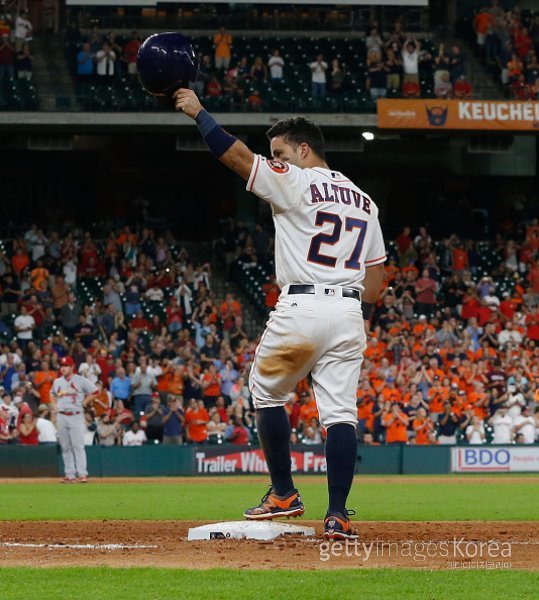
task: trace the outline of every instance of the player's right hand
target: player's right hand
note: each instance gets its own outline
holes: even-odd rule
[[[194,120],[196,116],[203,108],[194,91],[190,89],[180,88],[174,93],[173,97],[175,101],[175,109],[182,112]]]

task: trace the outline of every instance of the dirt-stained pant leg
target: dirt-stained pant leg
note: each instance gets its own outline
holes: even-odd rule
[[[275,310],[270,316],[256,352],[249,379],[249,385],[255,409],[285,405],[288,395],[300,380],[307,376],[319,356],[319,349],[317,344],[318,316],[312,303],[312,298],[304,295],[293,295],[280,298]]]
[[[322,424],[327,427],[336,423],[350,423],[355,425],[357,421],[356,393],[363,353],[366,343],[363,321],[359,302],[351,298],[334,297],[328,298],[311,295],[288,295],[280,299],[275,312],[271,316],[256,353],[250,376],[250,387],[255,408],[260,408],[283,405],[298,382],[312,372],[314,392]]]

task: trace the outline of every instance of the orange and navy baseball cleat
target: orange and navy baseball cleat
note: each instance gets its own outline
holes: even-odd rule
[[[279,496],[273,492],[271,487],[263,497],[260,504],[257,506],[246,510],[243,515],[246,519],[253,520],[269,520],[280,517],[295,517],[303,515],[305,508],[297,490],[295,489],[286,496]]]
[[[358,539],[358,530],[353,527],[349,518],[348,515],[354,515],[356,511],[350,510],[346,510],[346,515],[339,513],[328,514],[324,521],[324,530],[323,534],[324,538],[330,540],[353,539]]]

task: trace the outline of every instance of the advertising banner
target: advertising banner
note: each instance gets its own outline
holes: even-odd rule
[[[472,472],[476,473],[483,472],[539,472],[539,446],[532,445],[528,446],[494,446],[488,447],[476,446],[458,447],[452,448],[452,472]]]
[[[210,446],[198,447],[194,450],[195,466],[194,474],[236,474],[267,473],[268,471],[262,450],[244,446],[236,447],[229,445],[225,446]],[[291,455],[292,459],[292,472],[299,473],[322,474],[326,472],[326,463],[323,446],[316,446],[307,447],[293,447]]]
[[[382,129],[409,129],[454,130],[509,131],[525,131],[536,132],[539,128],[539,102],[527,101],[501,101],[424,99],[418,100],[384,99],[377,102],[377,109],[378,127]]]

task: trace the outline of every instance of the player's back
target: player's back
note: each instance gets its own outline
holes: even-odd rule
[[[253,171],[247,187],[272,204],[276,231],[275,244],[276,275],[279,285],[311,283],[338,285],[360,289],[366,267],[384,263],[386,254],[378,216],[378,209],[371,198],[340,172],[318,167],[303,169],[281,162],[257,157],[258,165]]]

